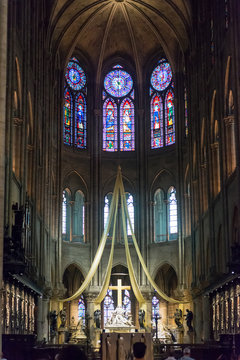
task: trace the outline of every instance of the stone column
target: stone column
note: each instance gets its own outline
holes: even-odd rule
[[[38,308],[37,327],[37,339],[38,341],[42,341],[45,338],[47,341],[49,338],[49,328],[48,324],[49,306],[49,299],[47,298],[38,297]]]
[[[210,332],[211,320],[210,303],[209,298],[208,296],[204,296],[203,299],[203,338],[204,342],[209,341],[210,339]]]
[[[86,295],[87,308],[88,324],[88,329],[86,329],[87,331],[88,336],[87,336],[90,343],[89,345],[92,345],[93,347],[97,347],[97,343],[96,330],[94,322],[94,311],[96,310],[94,302],[98,294],[99,293],[93,293],[91,292]]]
[[[0,3],[0,61],[0,77],[1,81],[0,104],[0,133],[1,137],[0,148],[0,200],[1,204],[4,204],[5,170],[5,135],[6,113],[6,89],[7,67],[7,45],[8,15],[8,0],[1,0]],[[4,231],[4,206],[1,206],[0,209],[0,266],[0,285],[2,288],[3,274],[3,253]],[[2,348],[2,321],[0,324],[0,352]],[[0,297],[0,309],[2,309],[2,297]]]
[[[200,343],[202,340],[202,336],[203,330],[202,328],[203,316],[202,301],[200,297],[196,297],[198,298],[194,299],[194,309],[193,313],[195,314],[194,319],[194,326],[195,334],[196,338],[195,339],[196,343]]]

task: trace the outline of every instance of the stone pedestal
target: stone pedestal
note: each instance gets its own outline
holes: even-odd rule
[[[184,330],[185,329],[181,328],[179,329],[178,327],[176,330],[176,337],[177,343],[181,344],[182,342],[183,344]]]
[[[190,344],[193,344],[194,342],[194,331],[187,331],[186,338],[187,341],[186,342]]]
[[[58,342],[59,344],[63,344],[67,342],[66,341],[67,329],[65,328],[61,328],[63,329],[59,329],[58,332],[58,336],[59,340]]]

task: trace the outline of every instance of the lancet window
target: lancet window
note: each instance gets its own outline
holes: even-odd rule
[[[115,65],[112,69],[105,77],[104,82],[104,89],[102,94],[103,106],[103,150],[111,152],[120,151],[135,151],[135,130],[134,97],[133,81],[131,76],[121,65]]]
[[[153,211],[154,229],[154,242],[158,243],[170,240],[176,240],[178,232],[177,207],[176,192],[175,188],[171,185],[167,193],[160,188],[155,191],[154,196],[154,207]]]
[[[104,325],[106,324],[108,320],[110,320],[112,313],[114,310],[114,302],[112,294],[112,290],[108,289],[107,292],[106,296],[105,296],[103,305],[104,315]]]
[[[63,140],[64,144],[75,147],[79,149],[86,149],[86,129],[87,125],[86,121],[87,113],[87,102],[86,104],[87,86],[86,75],[84,71],[79,64],[79,62],[74,56],[68,63],[65,75],[64,101],[63,110]]]
[[[151,148],[154,149],[161,148],[165,146],[171,145],[175,143],[175,121],[174,98],[174,88],[173,77],[171,67],[166,59],[161,59],[153,71],[151,75],[150,82],[150,103],[151,125]]]
[[[85,325],[85,320],[86,308],[85,304],[84,297],[82,294],[78,302],[78,319],[82,319],[83,325]]]
[[[131,304],[130,293],[129,291],[125,289],[124,292],[123,303],[123,307],[126,312],[127,313],[131,314]]]
[[[127,208],[133,231],[134,233],[134,204],[133,195],[130,193],[126,192],[125,194],[126,196]],[[123,232],[122,217],[121,212],[119,209],[118,211],[117,217],[116,222],[117,220],[116,229],[116,239],[121,242],[124,242]],[[107,221],[110,211],[110,207],[112,199],[112,193],[109,193],[105,196],[104,201],[104,229],[107,225]],[[131,236],[131,229],[130,224],[126,216],[126,227],[127,235],[130,240]],[[112,220],[109,231],[108,235],[108,239],[107,242],[108,242],[112,239],[113,231],[113,220]]]
[[[79,190],[75,192],[73,197],[69,189],[65,189],[63,192],[62,205],[62,236],[63,240],[73,242],[85,242],[85,213],[84,194]]]
[[[160,315],[159,312],[159,300],[155,294],[152,298],[152,319],[154,319]]]

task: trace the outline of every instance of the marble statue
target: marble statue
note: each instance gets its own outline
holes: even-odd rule
[[[131,316],[127,313],[125,311],[122,307],[118,306],[117,306],[115,310],[112,312],[110,320],[107,321],[106,326],[107,327],[133,327]]]

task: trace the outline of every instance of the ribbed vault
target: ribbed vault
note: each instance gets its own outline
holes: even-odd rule
[[[178,52],[184,52],[189,45],[189,31],[191,24],[191,18],[188,0],[92,0],[56,0],[52,11],[51,20],[49,31],[49,44],[54,52],[60,54],[62,65],[65,65],[69,57],[76,48],[85,55],[88,59],[96,72],[97,80],[97,84],[99,82],[103,64],[108,59],[114,56],[123,56],[131,60],[134,65],[139,82],[141,82],[142,69],[146,63],[151,57],[162,49],[174,66],[173,59],[177,57]]]

